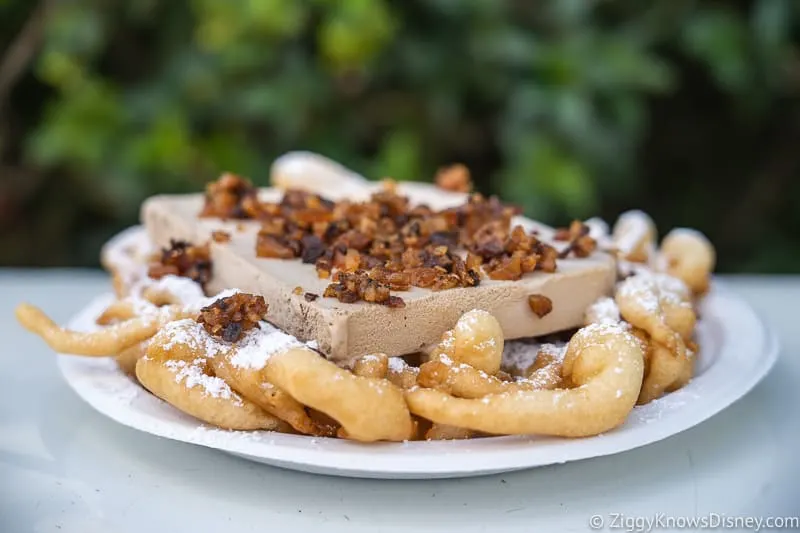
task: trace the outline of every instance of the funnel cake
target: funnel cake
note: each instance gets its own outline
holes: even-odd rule
[[[96,319],[97,327],[87,332],[62,328],[35,306],[21,303],[16,310],[18,322],[59,352],[116,359],[120,371],[169,405],[207,425],[238,431],[270,431],[364,442],[457,439],[523,434],[581,437],[606,432],[624,423],[633,409],[686,386],[695,373],[697,304],[709,286],[715,251],[701,233],[675,230],[660,243],[648,216],[637,211],[621,217],[611,235],[603,221],[576,222],[558,232],[522,217],[497,200],[457,192],[470,189],[468,173],[458,167],[441,171],[438,181],[452,190],[440,191],[421,184],[371,184],[329,161],[307,153],[282,157],[273,172],[278,189],[261,190],[230,174],[209,185],[205,196],[156,197],[142,209],[150,238],[142,228],[127,231],[105,246],[101,259],[114,278],[117,298]]]

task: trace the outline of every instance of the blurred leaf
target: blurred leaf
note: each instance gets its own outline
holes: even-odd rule
[[[376,56],[393,35],[395,27],[395,20],[384,0],[347,0],[336,5],[328,17],[320,26],[318,37],[323,55],[334,68],[340,70],[364,66]]]
[[[784,64],[789,63],[791,37],[792,11],[791,3],[787,0],[759,0],[755,5],[752,20],[752,33],[756,52],[761,62],[759,73],[767,85],[778,86],[786,74]]]
[[[591,180],[585,169],[565,152],[546,139],[538,136],[524,136],[517,141],[515,151],[512,155],[512,163],[508,170],[501,178],[503,186],[501,190],[504,196],[523,206],[526,212],[541,218],[563,217],[565,211],[571,217],[585,217],[596,209],[597,196]]]
[[[72,162],[82,168],[92,168],[102,164],[103,160],[112,153],[110,149],[124,120],[124,114],[119,102],[115,89],[106,83],[95,81],[87,81],[73,91],[70,98],[57,101],[47,111],[47,119],[33,135],[28,146],[31,157],[41,165],[50,166],[65,161]]]
[[[302,28],[306,20],[307,12],[302,2],[297,2],[293,0],[247,0],[245,17],[250,20],[255,31],[261,34],[265,33],[269,35],[286,36],[296,35]]]
[[[751,73],[748,66],[747,35],[746,30],[732,11],[723,8],[703,10],[691,19],[685,27],[683,36],[684,46],[689,54],[704,62],[722,88],[732,92],[744,90],[750,82]]]
[[[140,135],[135,137],[131,145],[131,159],[128,163],[135,166],[141,172],[164,172],[170,174],[176,174],[187,171],[194,155],[188,126],[184,117],[177,111],[162,113],[150,127]]]
[[[421,172],[421,146],[419,137],[413,132],[406,130],[397,130],[386,136],[376,159],[374,169],[370,176],[379,179],[386,177],[398,180],[420,180],[425,178]]]
[[[49,18],[50,23],[46,27],[46,43],[48,49],[57,49],[62,53],[86,58],[92,57],[99,52],[101,47],[105,42],[104,38],[106,27],[100,11],[97,7],[91,8],[86,6],[87,2],[73,1],[75,2],[62,2],[55,4],[54,11]]]

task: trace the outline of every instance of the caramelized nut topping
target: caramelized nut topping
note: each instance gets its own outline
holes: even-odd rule
[[[551,312],[553,307],[552,301],[546,296],[539,294],[533,294],[528,297],[528,303],[531,310],[535,314],[540,318],[542,318]]]
[[[247,180],[231,173],[225,173],[215,182],[209,183],[206,188],[205,199],[205,204],[200,214],[201,217],[217,217],[225,219],[239,219],[256,218],[259,206],[257,189]]]
[[[567,258],[571,252],[575,257],[582,258],[588,257],[595,250],[597,245],[595,240],[589,236],[590,227],[578,220],[574,220],[571,224],[569,228],[561,228],[557,230],[554,239],[561,241],[569,241],[569,245],[559,254],[559,258]]]
[[[354,303],[360,300],[396,308],[405,306],[405,302],[399,297],[391,296],[389,286],[371,278],[366,271],[361,270],[354,272],[337,272],[336,281],[327,287],[323,296],[336,298],[342,303]]]
[[[304,294],[303,293],[304,291],[302,287],[301,286],[297,286],[292,290],[293,294],[298,295]]]
[[[148,271],[148,276],[156,280],[167,275],[174,275],[189,278],[198,283],[204,288],[206,284],[210,279],[212,274],[212,263],[210,259],[208,245],[196,246],[182,240],[170,240],[170,248],[163,248],[160,255],[155,262],[150,265]]]
[[[268,310],[268,306],[262,296],[242,293],[237,293],[233,295],[218,299],[208,306],[201,309],[197,322],[203,325],[204,329],[211,335],[232,343],[240,340],[244,333],[255,328],[259,328],[259,321],[264,318]]]
[[[210,234],[213,240],[218,243],[225,243],[231,241],[231,236],[228,232],[220,230],[215,230]]]
[[[442,168],[438,171],[435,177],[435,182],[438,187],[445,190],[457,192],[470,192],[472,188],[470,173],[467,167],[462,164],[455,164],[450,166]]]
[[[253,218],[262,223],[256,241],[257,257],[284,259],[300,258],[304,263],[314,264],[319,278],[333,280],[323,295],[345,302],[369,301],[399,308],[403,301],[388,294],[389,290],[404,291],[413,286],[438,290],[479,285],[483,273],[493,280],[519,280],[524,274],[536,271],[555,272],[559,254],[554,248],[520,226],[511,226],[512,217],[520,213],[518,209],[501,203],[496,197],[487,198],[473,193],[463,205],[439,211],[424,205],[412,207],[408,198],[398,194],[396,183],[389,181],[366,202],[341,201],[333,202],[315,194],[299,190],[287,190],[280,202],[258,202],[256,188],[241,178],[226,173],[217,183],[209,185],[203,216]],[[591,253],[594,242],[579,222],[579,225],[559,233],[559,237],[571,241],[567,252],[581,258]],[[469,172],[462,164],[441,170],[436,181],[443,189],[464,190],[469,187]]]

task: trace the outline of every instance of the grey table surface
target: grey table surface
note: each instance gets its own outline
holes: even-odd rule
[[[159,438],[118,425],[85,405],[61,379],[53,353],[40,341],[17,327],[12,308],[23,299],[42,306],[61,322],[109,287],[105,273],[73,270],[0,270],[0,329],[3,343],[0,376],[0,532],[55,531],[89,533],[160,531],[368,531],[588,531],[592,515],[601,515],[604,530],[655,530],[666,524],[680,526],[682,518],[703,517],[717,521],[723,516],[767,520],[800,515],[800,319],[796,308],[800,299],[800,277],[730,277],[722,279],[754,307],[779,336],[784,349],[774,370],[747,396],[700,426],[649,446],[618,455],[507,474],[460,480],[399,481],[361,480],[319,476],[283,470],[242,460],[208,449]]]

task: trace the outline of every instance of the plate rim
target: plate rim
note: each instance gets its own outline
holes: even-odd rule
[[[125,409],[122,401],[114,402],[108,390],[88,389],[77,376],[79,371],[89,365],[97,365],[98,359],[58,354],[57,361],[60,370],[70,388],[96,411],[120,424],[161,437],[215,449],[249,460],[289,469],[349,477],[364,477],[394,479],[405,478],[415,479],[475,476],[530,468],[621,453],[657,442],[697,426],[725,409],[749,393],[774,367],[780,355],[780,341],[774,332],[745,300],[716,280],[709,297],[733,299],[739,308],[738,313],[749,313],[751,332],[761,335],[760,362],[723,390],[715,392],[714,401],[702,404],[700,410],[683,409],[680,416],[672,416],[625,430],[625,426],[597,436],[578,439],[565,439],[553,437],[500,436],[466,441],[451,441],[368,444],[295,435],[273,434],[265,441],[260,442],[264,453],[254,454],[250,446],[220,446],[208,439],[206,433],[225,431],[207,426],[183,414],[195,424],[194,432],[180,426],[169,431],[159,431],[141,422],[142,413],[134,413],[132,407]],[[113,297],[109,292],[95,298],[68,322],[73,327],[85,324]],[[690,385],[665,397],[677,401],[681,395],[694,394]],[[543,460],[535,451],[550,453],[550,457]],[[553,451],[547,441],[557,442]],[[499,449],[491,449],[493,444],[500,444]],[[118,370],[119,377],[130,380]],[[152,401],[165,403],[152,396]],[[112,359],[103,359],[108,363],[114,364]],[[717,360],[707,370],[716,367]]]

